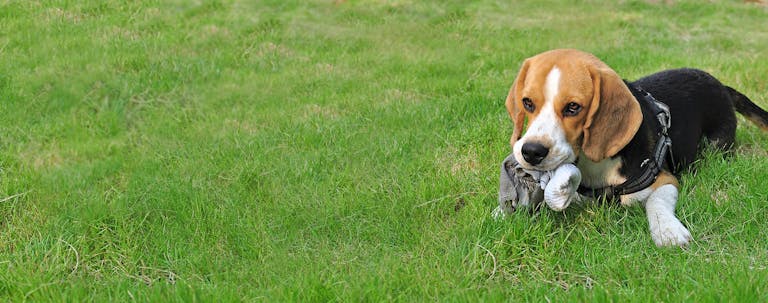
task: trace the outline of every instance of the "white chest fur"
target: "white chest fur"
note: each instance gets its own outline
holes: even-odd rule
[[[621,175],[619,171],[622,165],[620,158],[606,159],[599,162],[591,162],[585,155],[581,154],[577,166],[581,172],[582,176],[581,184],[587,187],[594,188],[600,188],[612,185],[617,185],[626,181],[626,177]]]

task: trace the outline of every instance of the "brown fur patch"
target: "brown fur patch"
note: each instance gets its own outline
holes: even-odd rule
[[[664,185],[671,184],[677,188],[679,189],[680,186],[678,181],[676,177],[668,172],[666,171],[662,171],[659,175],[656,180],[650,187],[654,189],[654,190]]]
[[[768,125],[760,116],[755,113],[748,114],[744,114],[742,113],[743,116],[764,131],[768,131]]]
[[[584,126],[584,141],[582,147],[585,155],[595,162],[615,155],[630,142],[639,129],[642,122],[642,114],[639,104],[622,80],[615,72],[601,62],[590,66],[595,85],[595,95],[590,105],[588,118]]]
[[[525,117],[525,113],[522,106],[522,100],[519,91],[521,90],[527,75],[527,71],[529,64],[528,60],[525,60],[511,88],[505,101],[505,104],[508,112],[514,123],[514,129],[513,134],[510,139],[510,145],[513,145],[521,136],[524,124]]]

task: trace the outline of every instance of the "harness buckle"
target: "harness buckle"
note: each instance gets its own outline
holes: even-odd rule
[[[638,86],[634,87],[642,94],[644,99],[649,103],[657,107],[656,112],[656,116],[662,128],[662,134],[666,135],[668,130],[671,126],[671,116],[669,108],[666,104],[661,102],[656,99],[648,92],[644,90]]]
[[[666,135],[668,130],[671,126],[671,116],[669,108],[666,104],[658,101],[649,94],[647,93],[646,97],[650,97],[650,101],[652,101],[661,111],[657,114],[657,118],[662,128],[662,132]]]

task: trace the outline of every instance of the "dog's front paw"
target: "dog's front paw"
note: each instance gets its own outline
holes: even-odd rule
[[[676,218],[659,219],[655,224],[650,225],[652,239],[658,247],[669,246],[685,246],[692,240],[692,236],[686,227]]]
[[[556,211],[561,211],[568,207],[570,203],[578,199],[578,187],[581,181],[581,173],[575,165],[571,164],[564,164],[557,168],[553,173],[551,178],[547,184],[544,193],[544,200],[550,208]]]

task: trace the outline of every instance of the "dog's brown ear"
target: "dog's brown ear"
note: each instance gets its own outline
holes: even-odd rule
[[[524,87],[524,83],[529,65],[529,60],[525,60],[509,92],[505,102],[507,110],[514,123],[514,129],[513,134],[510,139],[510,145],[513,145],[521,136],[524,125],[525,117],[525,113],[522,109],[519,103],[522,101],[522,91]]]
[[[614,156],[625,146],[629,143],[637,132],[642,122],[642,114],[639,104],[620,77],[612,70],[606,66],[592,66],[589,68],[593,80],[594,94],[584,126],[584,135],[582,147],[584,154],[591,160],[595,162]]]

